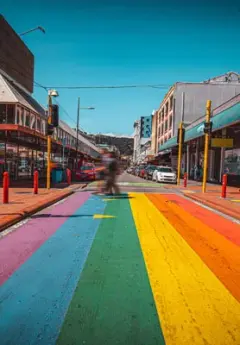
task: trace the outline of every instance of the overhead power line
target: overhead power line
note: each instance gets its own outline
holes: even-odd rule
[[[148,84],[144,85],[111,85],[103,86],[105,85],[87,86],[47,86],[44,88],[49,89],[67,89],[71,90],[78,89],[114,89],[133,88],[151,88],[166,89],[170,87],[171,87],[171,85],[165,84],[152,84],[154,85]]]

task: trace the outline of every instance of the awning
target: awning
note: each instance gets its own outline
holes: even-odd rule
[[[240,103],[237,103],[231,107],[219,113],[211,118],[212,124],[212,130],[213,132],[234,124],[240,122]],[[204,135],[204,127],[205,119],[203,116],[203,120],[195,126],[193,127],[188,129],[186,128],[185,134],[185,138],[184,142],[187,142],[191,140],[195,139]],[[173,137],[167,141],[162,145],[159,148],[159,152],[169,149],[173,147],[177,146],[177,137]]]

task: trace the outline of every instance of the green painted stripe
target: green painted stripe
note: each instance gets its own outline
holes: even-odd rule
[[[57,343],[59,345],[75,345],[79,344],[94,345],[144,345],[148,344],[155,345],[165,344],[160,326],[158,317],[137,234],[128,199],[124,198],[107,203],[105,214],[115,216],[116,218],[102,220],[72,300]]]

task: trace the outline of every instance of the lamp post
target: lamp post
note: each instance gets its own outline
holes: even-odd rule
[[[19,36],[23,36],[34,31],[38,30],[45,34],[46,33],[44,28],[40,26],[38,26],[34,28],[26,31],[22,33],[19,34]]]
[[[51,185],[51,136],[48,132],[47,139],[47,189],[50,189]],[[48,93],[48,125],[50,125],[51,127],[52,121],[52,116],[51,112],[52,108],[51,109],[52,103],[52,97],[58,97],[58,92],[55,90],[49,90]]]
[[[76,156],[75,167],[77,170],[77,166],[78,150],[78,142],[79,142],[78,138],[79,130],[79,122],[80,114],[80,110],[95,110],[95,107],[89,106],[91,107],[80,107],[80,97],[78,97],[77,115],[77,125],[76,130],[77,130],[76,147]]]

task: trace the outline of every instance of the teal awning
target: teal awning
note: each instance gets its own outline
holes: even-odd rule
[[[240,122],[240,103],[238,103],[233,106],[223,111],[211,118],[212,124],[212,130],[215,131],[220,129],[231,125],[235,123]],[[202,122],[201,122],[197,125],[189,129],[186,129],[185,134],[185,138],[184,142],[187,142],[191,140],[195,139],[204,135],[204,125],[205,119],[203,118]],[[173,137],[159,147],[159,151],[161,151],[177,146],[177,137]]]
[[[159,151],[163,151],[167,149],[171,148],[177,145],[177,137],[174,137],[172,138],[167,141],[162,145],[159,147]]]

